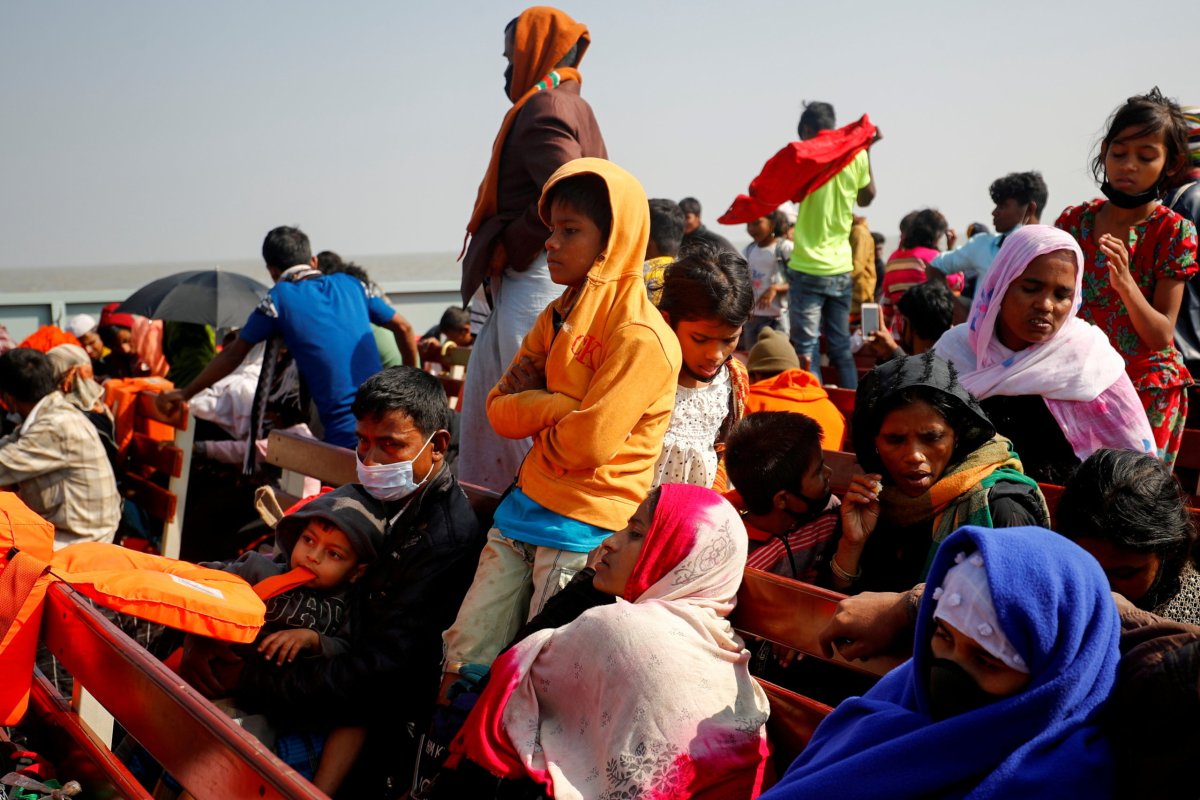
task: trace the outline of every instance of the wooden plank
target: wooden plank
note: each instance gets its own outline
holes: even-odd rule
[[[465,386],[465,379],[452,377],[448,375],[445,374],[438,376],[442,386],[446,394],[449,405],[452,410],[459,410],[461,404],[461,400]]]
[[[838,410],[849,421],[853,414],[856,394],[856,390],[837,387],[825,387],[830,399]]]
[[[748,635],[771,641],[813,657],[839,664],[866,674],[880,676],[900,662],[894,659],[877,658],[864,661],[848,661],[836,655],[832,658],[825,656],[819,644],[819,635],[836,611],[837,605],[845,596],[839,593],[751,568],[746,568],[731,621],[735,628]]]
[[[43,742],[56,763],[70,765],[69,778],[79,781],[86,797],[125,798],[129,800],[151,800],[152,796],[134,777],[125,766],[84,724],[68,703],[40,673],[35,672],[31,691],[29,711],[21,726],[33,733],[39,742]]]
[[[278,431],[272,431],[268,436],[267,462],[285,469],[316,478],[324,484],[336,487],[357,481],[356,459],[354,451],[316,440]]]
[[[142,468],[147,467],[173,477],[181,477],[184,454],[174,443],[161,442],[141,433],[134,433],[126,452],[126,469],[134,469],[144,476],[149,476]]]
[[[272,754],[269,749],[223,714],[181,679],[126,636],[66,584],[58,583],[48,589],[43,622],[43,639],[52,653],[156,760],[198,800],[243,798],[320,800],[326,796]]]
[[[132,500],[143,510],[156,519],[161,520],[165,523],[175,519],[177,507],[177,497],[169,491],[134,473],[126,473],[122,480],[122,495]]]
[[[829,706],[778,686],[768,681],[758,679],[770,703],[770,714],[767,724],[768,737],[777,774],[782,775],[809,742],[817,726],[833,710]]]
[[[841,495],[847,490],[851,476],[864,473],[862,469],[858,464],[856,456],[852,453],[841,451],[835,451],[825,450],[823,456],[826,464],[832,471],[831,486],[835,494]]]

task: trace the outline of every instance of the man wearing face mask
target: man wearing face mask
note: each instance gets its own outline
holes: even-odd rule
[[[467,228],[470,238],[463,261],[461,292],[464,308],[480,290],[492,310],[474,344],[463,397],[460,475],[464,481],[501,492],[511,484],[532,441],[497,436],[486,417],[486,397],[510,364],[537,315],[563,291],[550,280],[544,245],[550,233],[538,214],[538,202],[545,182],[560,166],[580,157],[608,158],[605,144],[591,107],[581,96],[580,64],[591,42],[587,27],[561,11],[546,5],[527,9],[508,23],[504,31],[505,93],[512,105],[502,120]]]
[[[407,722],[424,731],[436,695],[441,658],[441,632],[451,625],[472,579],[483,541],[477,518],[444,460],[449,444],[449,409],[438,379],[415,368],[401,366],[379,372],[358,388],[351,410],[356,418],[358,475],[365,490],[382,503],[389,520],[384,549],[361,580],[351,601],[356,622],[348,652],[325,659],[300,659],[280,667],[260,659],[240,661],[198,642],[185,649],[184,671],[212,696],[232,693],[240,708],[269,715],[275,724],[362,725],[369,729],[365,772],[375,778],[383,768],[399,775],[412,751]]]
[[[727,441],[726,458],[727,474],[736,488],[725,495],[741,514],[751,544],[746,566],[807,582],[816,582],[834,549],[840,531],[839,500],[832,496],[830,481],[831,471],[825,464],[822,455],[820,426],[804,414],[779,411],[763,411],[746,416],[732,430]]]

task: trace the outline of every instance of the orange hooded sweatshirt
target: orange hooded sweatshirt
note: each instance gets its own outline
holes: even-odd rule
[[[763,411],[786,411],[804,414],[817,422],[822,428],[822,449],[827,450],[840,450],[843,444],[846,424],[843,416],[814,375],[800,369],[789,369],[773,377],[751,384],[745,406],[745,414]]]
[[[612,214],[612,226],[607,245],[577,292],[569,290],[540,314],[513,361],[528,357],[536,364],[544,364],[547,389],[503,395],[494,387],[487,399],[488,418],[498,434],[512,438],[533,437],[533,445],[518,475],[518,485],[527,496],[553,512],[609,530],[621,530],[648,492],[674,404],[681,354],[677,339],[647,296],[641,270],[649,232],[648,200],[640,183],[626,171],[605,159],[583,158],[566,163],[547,180],[538,209],[543,220],[550,222],[546,192],[559,181],[580,174],[595,174],[606,183]],[[554,313],[565,317],[556,335]]]

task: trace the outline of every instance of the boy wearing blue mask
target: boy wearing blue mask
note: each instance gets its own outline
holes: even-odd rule
[[[366,726],[368,743],[347,785],[375,785],[389,777],[398,780],[409,771],[415,747],[408,723],[423,731],[436,694],[442,655],[441,633],[452,623],[473,577],[484,538],[474,512],[446,464],[451,414],[440,381],[418,369],[404,366],[385,369],[359,386],[351,408],[356,420],[357,456],[363,491],[380,502],[385,520],[383,540],[376,559],[358,580],[349,611],[354,623],[347,650],[330,658],[301,658],[279,665],[256,658],[237,663],[234,669],[224,671],[224,682],[212,678],[213,665],[231,658],[205,643],[206,652],[186,652],[180,674],[206,676],[221,686],[192,681],[211,697],[232,695],[240,708],[285,721],[297,719],[306,726]]]

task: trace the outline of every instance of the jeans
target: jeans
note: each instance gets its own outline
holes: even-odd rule
[[[799,357],[810,356],[812,372],[821,380],[820,364],[819,335],[824,334],[827,354],[831,364],[838,374],[838,386],[850,389],[857,389],[857,368],[850,348],[849,321],[852,287],[851,272],[832,276],[816,276],[789,270],[789,298],[790,340]]]
[[[759,333],[765,328],[769,327],[775,330],[787,334],[787,317],[768,317],[751,315],[743,328],[743,332],[737,349],[748,351],[754,346],[758,339]]]

